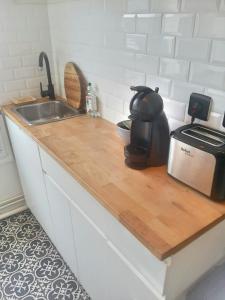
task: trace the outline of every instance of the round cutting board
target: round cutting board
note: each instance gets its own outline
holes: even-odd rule
[[[68,62],[65,67],[64,74],[64,82],[65,92],[68,104],[72,106],[77,109],[79,109],[83,107],[85,103],[86,82],[82,73],[78,66],[74,63],[72,62]]]

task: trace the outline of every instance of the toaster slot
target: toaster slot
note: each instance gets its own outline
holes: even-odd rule
[[[219,147],[225,145],[225,135],[221,133],[214,131],[214,130],[198,126],[192,128],[183,130],[182,133],[193,138],[216,147]]]

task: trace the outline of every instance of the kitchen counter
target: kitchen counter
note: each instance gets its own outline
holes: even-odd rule
[[[3,112],[18,125],[52,156],[87,190],[113,215],[143,244],[156,256],[162,260],[174,254],[225,218],[225,203],[215,203],[172,178],[167,174],[166,166],[146,169],[141,171],[129,169],[124,163],[123,145],[116,132],[116,126],[107,121],[99,118],[95,119],[83,116],[37,126],[27,126],[11,109],[14,105],[7,105],[2,108]]]

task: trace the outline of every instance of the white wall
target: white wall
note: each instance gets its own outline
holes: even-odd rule
[[[40,51],[44,50],[50,54],[51,50],[49,31],[48,15],[46,5],[16,4],[14,0],[0,0],[0,105],[8,102],[13,97],[18,97],[28,95],[39,96],[39,83],[43,76],[43,75],[38,69],[38,56]]]
[[[46,5],[16,4],[15,0],[0,0],[0,105],[9,102],[14,97],[21,97],[27,95],[39,96],[39,82],[46,79],[45,73],[40,73],[37,67],[38,63],[38,53],[43,50],[47,52],[51,55],[51,47],[49,31],[48,14]],[[17,173],[15,162],[9,148],[8,140],[0,116],[0,149],[4,146],[7,148],[6,153],[1,156],[1,150],[0,153],[0,202],[17,196],[22,193]]]
[[[213,112],[222,113],[225,109],[225,0],[216,0],[79,0],[49,5],[49,14],[56,67],[56,72],[59,77],[61,90],[63,93],[63,70],[65,62],[72,60],[80,66],[89,80],[96,82],[98,87],[102,112],[104,117],[114,122],[123,119],[128,113],[128,106],[131,95],[128,88],[131,85],[147,85],[152,87],[159,86],[161,95],[171,100],[165,100],[165,107],[172,127],[180,126],[185,119],[185,111],[190,93],[194,91],[207,94],[213,97],[214,101]],[[218,114],[213,114],[209,124],[215,127],[220,127],[222,115]]]

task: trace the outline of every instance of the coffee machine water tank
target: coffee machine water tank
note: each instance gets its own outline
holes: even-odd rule
[[[167,163],[170,137],[169,136],[169,130],[168,121],[163,109],[163,101],[161,97],[158,93],[158,87],[155,91],[148,87],[142,86],[138,86],[136,87],[131,87],[132,90],[137,92],[131,100],[130,107],[130,114],[129,118],[132,120],[131,129],[131,141],[129,145],[125,146],[124,150],[125,158],[125,163],[130,167],[136,169],[143,169],[150,166],[160,166]]]

